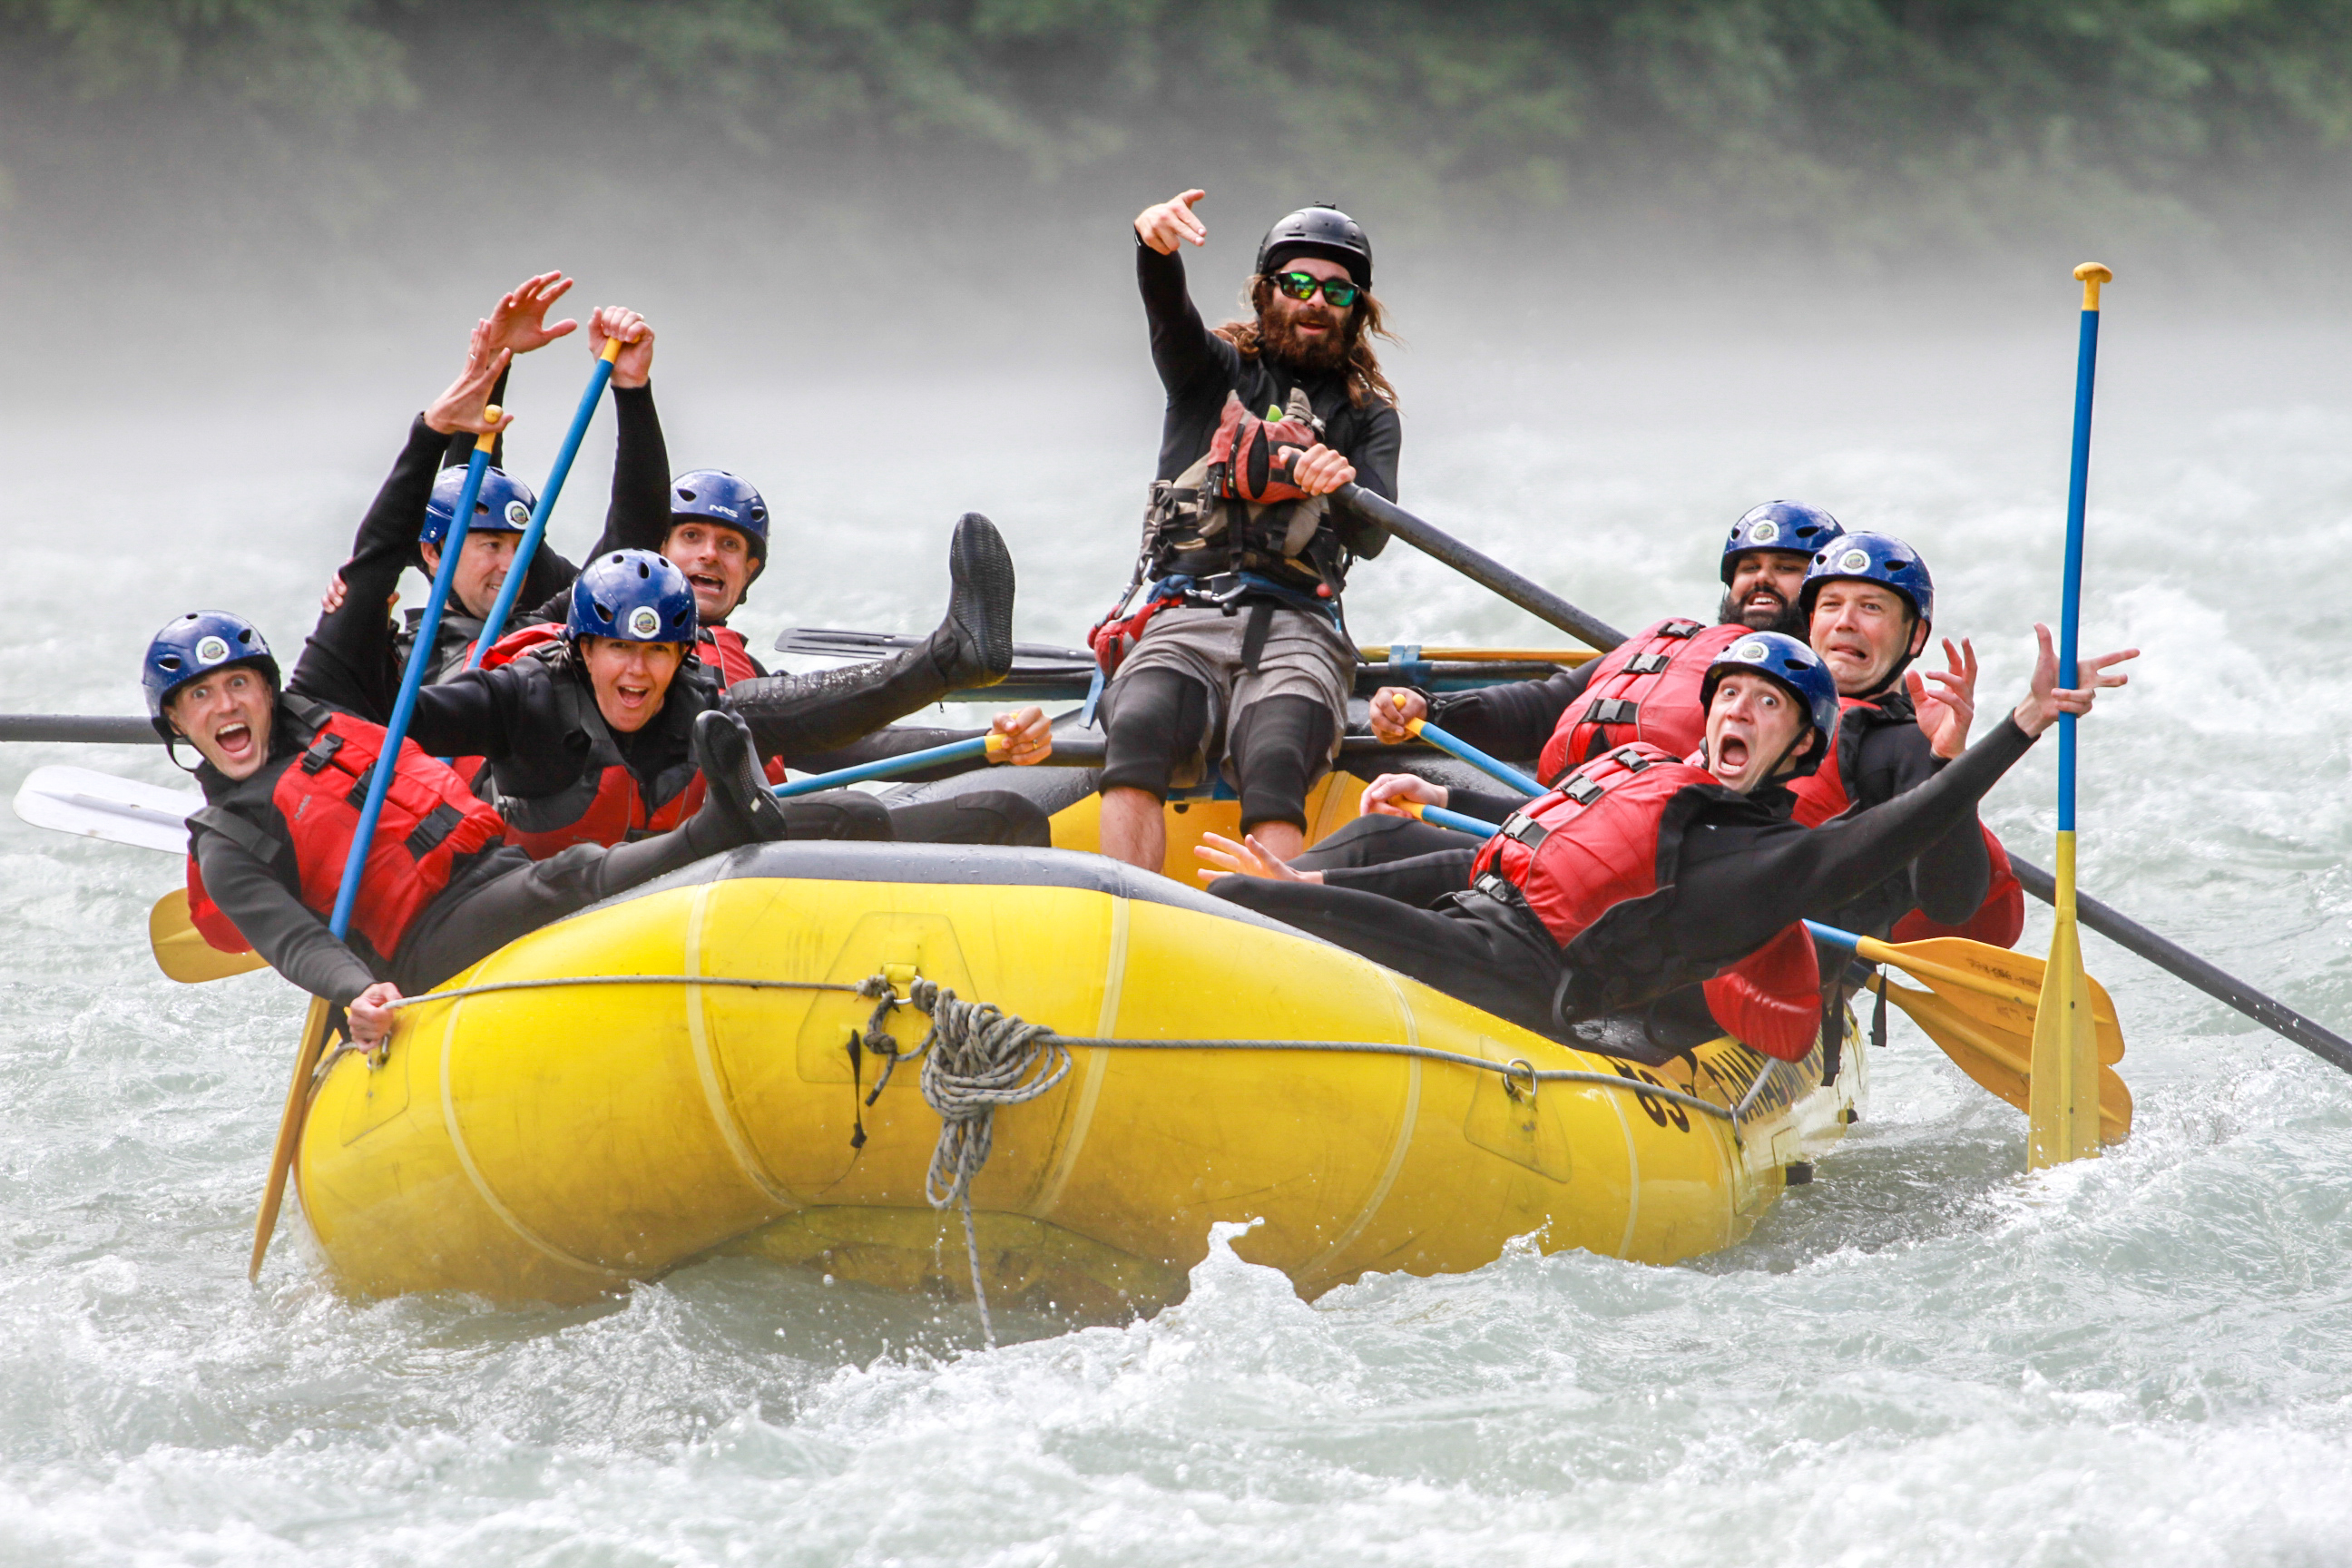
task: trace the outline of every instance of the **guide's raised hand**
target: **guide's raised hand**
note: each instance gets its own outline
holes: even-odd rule
[[[1948,671],[1906,671],[1905,681],[1913,703],[1918,727],[1930,742],[1933,754],[1946,761],[1956,759],[1966,748],[1974,717],[1979,663],[1971,644],[1965,638],[1957,647],[1949,637],[1942,640],[1948,665]],[[1942,689],[1931,692],[1925,682],[1934,680]]]
[[[576,330],[578,322],[568,318],[549,327],[543,318],[557,300],[572,287],[572,281],[558,271],[534,276],[503,295],[485,322],[492,349],[504,348],[515,354],[528,353]]]
[[[2128,674],[2108,672],[2111,667],[2137,657],[2140,649],[2131,648],[2078,660],[2077,679],[2089,678],[2084,687],[2059,689],[2057,659],[2051,632],[2046,626],[2035,624],[2039,651],[2029,693],[2013,712],[2014,722],[2030,736],[2037,736],[2055,723],[2061,712],[2082,716],[2091,711],[2097,689],[2127,685]]]
[[[513,416],[502,412],[493,423],[488,416],[488,400],[498,380],[513,357],[510,349],[491,345],[489,322],[478,321],[472,331],[467,362],[457,377],[425,412],[427,426],[445,436],[462,430],[478,435],[501,431],[513,422]]]
[[[602,356],[608,341],[617,339],[624,346],[614,360],[611,384],[617,387],[634,389],[645,386],[649,382],[656,334],[640,312],[620,306],[597,307],[591,314],[588,344],[593,358]]]
[[[1194,187],[1171,199],[1145,208],[1135,220],[1135,230],[1142,242],[1161,254],[1174,254],[1181,242],[1203,247],[1207,238],[1205,226],[1192,208],[1207,195],[1203,189]]]

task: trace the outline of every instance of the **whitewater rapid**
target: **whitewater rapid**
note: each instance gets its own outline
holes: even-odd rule
[[[1863,1122],[1739,1248],[1675,1269],[1523,1249],[1468,1277],[1368,1279],[1308,1304],[1219,1244],[1182,1303],[1150,1321],[1079,1331],[999,1313],[1005,1348],[982,1352],[968,1306],[886,1295],[741,1258],[709,1263],[591,1310],[497,1311],[464,1299],[346,1303],[323,1289],[292,1216],[257,1290],[244,1283],[246,1244],[302,1004],[268,973],[190,989],[163,980],[146,956],[145,910],[179,875],[168,858],[41,833],[7,817],[0,844],[0,1563],[87,1564],[1361,1563],[2307,1564],[2352,1558],[2352,1081],[2094,937],[2086,955],[2122,1011],[2138,1118],[2131,1142],[2095,1163],[2025,1175],[2022,1117],[1978,1090],[1898,1017]],[[2350,1025],[2352,403],[2336,373],[2352,333],[2135,320],[2112,290],[2094,482],[2084,647],[2143,647],[2134,683],[2084,728],[2084,885],[2339,1030]],[[2033,617],[2053,617],[2072,370],[2072,296],[2062,282],[2044,318],[1937,337],[1767,331],[1696,349],[1622,338],[1540,358],[1505,342],[1422,342],[1405,357],[1405,500],[1620,627],[1712,607],[1718,536],[1749,503],[1790,495],[1914,541],[1936,570],[1942,628],[1977,638],[1990,712],[2015,700]],[[1000,375],[979,400],[898,384],[845,391],[738,364],[724,384],[656,373],[677,464],[732,466],[767,489],[782,542],[742,622],[759,647],[789,624],[922,628],[938,613],[947,524],[968,507],[998,520],[1022,564],[1021,637],[1070,644],[1124,582],[1155,425],[1139,344],[1134,361]],[[354,361],[261,441],[255,396],[167,387],[99,426],[19,394],[0,495],[0,710],[134,712],[137,651],[166,616],[202,605],[244,609],[290,655],[352,525],[423,395]],[[1350,614],[1361,642],[1560,641],[1401,547],[1360,569]],[[2054,756],[2042,746],[1995,792],[1987,818],[2032,858],[2048,859]],[[520,382],[516,468],[541,470],[583,368],[570,359]],[[0,749],[0,790],[41,763],[70,761],[173,782],[157,752],[21,745]],[[576,552],[601,512],[606,447],[592,442],[555,530]]]

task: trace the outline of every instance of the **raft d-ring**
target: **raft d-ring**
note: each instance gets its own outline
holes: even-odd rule
[[[1536,1069],[1527,1058],[1519,1058],[1507,1062],[1503,1068],[1504,1087],[1508,1097],[1515,1102],[1532,1103],[1536,1099],[1538,1084]],[[1524,1074],[1524,1086],[1519,1077]]]

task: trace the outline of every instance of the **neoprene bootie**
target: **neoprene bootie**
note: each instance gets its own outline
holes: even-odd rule
[[[691,755],[706,784],[706,801],[683,827],[697,849],[706,856],[751,843],[781,841],[791,832],[784,814],[768,788],[749,729],[740,718],[721,710],[707,710],[697,716],[691,738]]]
[[[883,660],[806,674],[773,676],[736,682],[724,696],[725,706],[749,721],[761,754],[805,757],[839,748],[940,700],[948,691],[989,686],[1003,680],[1012,667],[1012,618],[1016,578],[1009,552],[992,522],[978,513],[966,513],[956,525],[950,553],[951,589],[947,616],[924,644]]]

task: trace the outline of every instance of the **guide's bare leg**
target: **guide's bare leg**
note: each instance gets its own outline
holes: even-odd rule
[[[1102,854],[1146,870],[1160,871],[1165,862],[1166,842],[1162,801],[1148,791],[1129,787],[1114,787],[1103,790],[1098,836]]]

